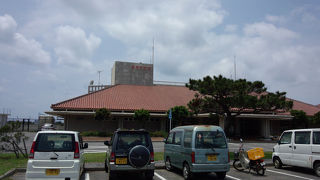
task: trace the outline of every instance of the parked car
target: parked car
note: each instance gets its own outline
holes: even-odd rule
[[[144,130],[118,130],[114,132],[111,141],[105,141],[104,144],[108,146],[106,154],[105,167],[106,172],[109,174],[109,179],[113,179],[119,174],[124,174],[130,172],[135,173],[143,173],[147,179],[152,179],[154,175],[155,164],[154,161],[154,152],[152,142],[150,136],[148,132]]]
[[[88,143],[83,143],[82,138],[78,132],[72,131],[39,131],[35,136],[30,150],[29,159],[27,165],[26,175],[26,179],[43,179],[47,178],[71,180],[75,179],[75,180],[79,179],[84,169],[84,149],[88,147]]]
[[[288,130],[283,132],[278,143],[274,146],[273,151],[272,157],[274,164],[275,168],[280,168],[284,165],[296,166],[314,169],[317,176],[320,176],[320,128],[315,129],[310,129]]]
[[[50,130],[55,130],[54,125],[50,123],[46,123],[41,127],[41,131]]]
[[[182,169],[184,179],[188,179],[192,178],[195,173],[208,173],[215,172],[220,179],[224,179],[226,175],[230,168],[229,165],[229,154],[227,142],[225,134],[222,128],[217,126],[209,125],[199,125],[195,126],[183,126],[177,127],[171,130],[165,142],[164,149],[164,154],[165,166],[167,170],[171,171],[173,167],[180,169]]]

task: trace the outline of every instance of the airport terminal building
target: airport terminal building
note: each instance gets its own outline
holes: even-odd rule
[[[63,117],[65,121],[65,130],[88,131],[103,131],[112,132],[118,128],[135,129],[142,128],[141,124],[133,119],[134,111],[144,109],[150,111],[150,119],[146,124],[146,129],[150,131],[169,131],[168,121],[169,121],[167,113],[170,108],[177,106],[186,106],[193,99],[196,92],[191,90],[183,85],[155,84],[153,78],[153,64],[148,64],[125,62],[116,61],[112,69],[111,85],[107,86],[101,85],[89,85],[87,94],[70,99],[51,105],[52,111],[46,112],[48,114]],[[255,113],[244,112],[237,116],[235,132],[242,136],[268,137],[273,136],[277,136],[284,130],[289,128],[292,117],[289,112],[275,111],[273,112]],[[200,114],[196,117],[199,121],[187,121],[193,124],[199,122],[206,124],[218,125],[224,128],[225,122],[224,118],[217,120],[210,119],[209,114]],[[293,109],[304,110],[310,116],[320,111],[319,107],[293,100],[294,104]],[[97,121],[94,117],[95,111],[101,108],[105,108],[111,111],[111,117],[105,121]]]

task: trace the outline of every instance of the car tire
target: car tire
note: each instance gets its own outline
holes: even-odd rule
[[[183,176],[185,180],[189,180],[192,179],[192,171],[191,173],[190,168],[188,164],[189,163],[184,163],[183,168]]]
[[[145,172],[145,176],[147,180],[152,180],[154,175],[154,170],[150,170]]]
[[[117,174],[115,172],[111,171],[109,173],[109,180],[117,179],[116,178]]]
[[[226,176],[226,172],[217,172],[216,174],[219,180],[220,179],[225,179]]]
[[[107,158],[105,161],[105,172],[109,173],[108,172],[107,160]]]
[[[165,166],[166,170],[171,171],[172,171],[172,167],[171,162],[169,157],[167,157],[165,162]]]
[[[315,174],[320,177],[320,163],[316,163],[314,167]]]
[[[136,168],[141,168],[148,164],[150,161],[150,152],[146,147],[141,145],[138,145],[134,147],[130,150],[128,157],[129,155],[129,161],[131,165],[132,166]]]
[[[275,169],[276,168],[277,169],[281,169],[283,165],[279,157],[274,157],[273,161]]]

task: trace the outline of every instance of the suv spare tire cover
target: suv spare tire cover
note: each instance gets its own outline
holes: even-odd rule
[[[134,167],[139,168],[143,167],[149,163],[150,159],[150,152],[146,147],[141,145],[137,145],[130,150],[129,155],[129,160],[130,164]]]

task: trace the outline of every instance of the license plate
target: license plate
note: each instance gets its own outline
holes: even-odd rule
[[[60,169],[46,169],[46,175],[50,176],[55,175],[59,175],[60,171]]]
[[[127,164],[127,158],[116,158],[116,164]]]
[[[215,155],[207,155],[207,160],[210,161],[216,161],[217,160],[217,156]]]
[[[261,166],[265,166],[265,162],[259,163],[261,164]]]

